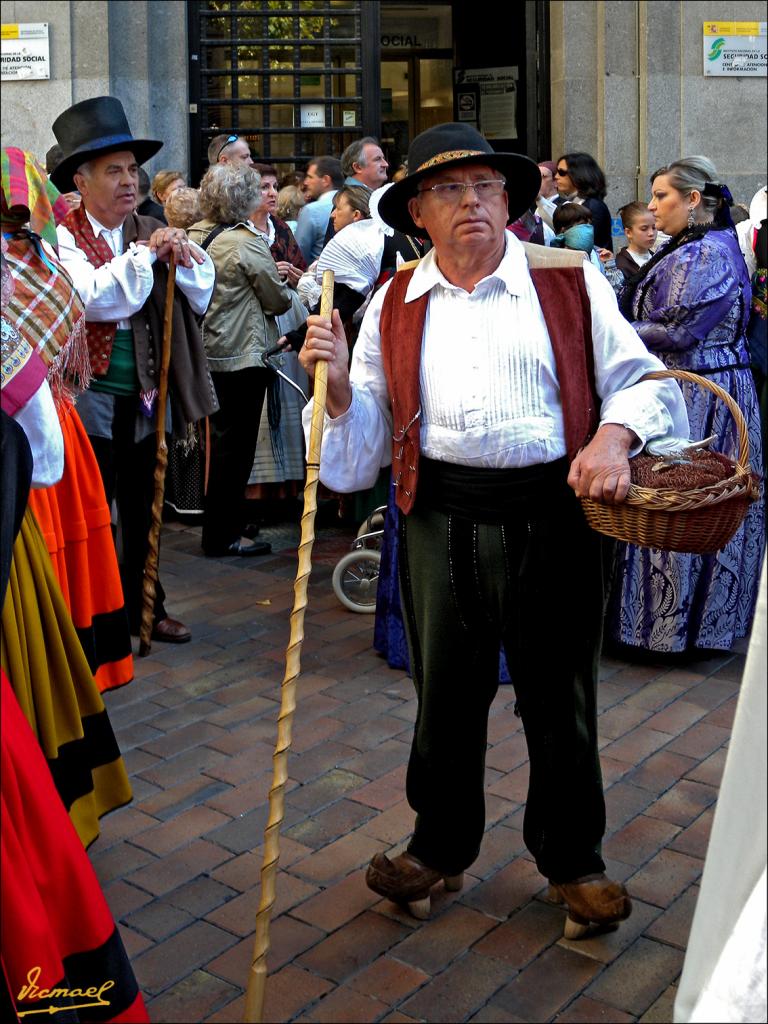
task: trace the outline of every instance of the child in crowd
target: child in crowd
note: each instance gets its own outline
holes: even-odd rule
[[[616,266],[621,270],[625,280],[634,275],[644,264],[648,262],[654,253],[653,247],[657,238],[657,232],[654,215],[643,202],[635,201],[627,204],[619,210],[625,234],[629,244],[621,249],[616,257]]]
[[[623,284],[624,277],[617,269],[613,254],[608,250],[595,247],[591,211],[583,204],[572,202],[566,202],[557,207],[553,216],[553,224],[556,234],[550,243],[551,246],[577,250],[587,253],[591,262],[607,278],[616,293]]]
[[[594,231],[591,212],[586,206],[571,202],[566,202],[556,208],[553,217],[553,225],[556,236],[550,244],[554,247],[564,248],[586,252],[595,266],[602,269],[599,255],[594,246]]]

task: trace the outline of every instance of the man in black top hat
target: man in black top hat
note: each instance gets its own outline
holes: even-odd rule
[[[645,372],[661,367],[619,313],[610,285],[578,254],[520,243],[505,227],[533,203],[541,185],[538,166],[524,156],[496,152],[478,132],[463,124],[445,124],[429,129],[413,140],[408,157],[409,175],[389,189],[379,205],[380,216],[399,232],[431,239],[434,249],[415,266],[405,267],[373,298],[362,324],[349,373],[346,339],[336,310],[331,323],[312,315],[300,361],[311,375],[318,359],[328,362],[327,410],[320,477],[333,490],[350,491],[369,486],[391,458],[399,513],[399,581],[418,708],[407,778],[407,796],[417,818],[407,851],[392,859],[377,853],[368,868],[367,885],[426,917],[431,887],[441,880],[453,890],[478,855],[485,825],[484,776],[489,711],[498,685],[499,646],[504,645],[528,745],[530,777],[524,824],[524,840],[557,900],[568,904],[567,937],[577,938],[592,924],[625,920],[632,908],[624,887],[606,878],[600,848],[606,822],[597,744],[596,688],[603,608],[600,539],[585,524],[577,494],[613,502],[624,500],[629,483],[629,458],[647,439],[673,431],[688,436],[684,402],[674,382],[637,383]]]
[[[63,153],[50,179],[62,191],[79,190],[83,205],[72,211],[58,228],[60,258],[85,303],[89,354],[94,377],[91,386],[78,400],[78,409],[92,443],[101,470],[108,501],[116,499],[120,520],[122,547],[121,573],[132,632],[138,633],[141,620],[143,580],[154,492],[155,422],[169,258],[173,254],[177,265],[169,378],[170,426],[176,436],[185,434],[187,426],[218,408],[195,315],[205,313],[214,286],[214,269],[209,256],[188,240],[186,233],[135,213],[139,166],[161,149],[161,141],[134,138],[119,100],[113,97],[97,97],[74,105],[58,117],[52,128]],[[153,639],[174,643],[187,642],[192,636],[184,624],[166,615],[163,588],[157,580]]]

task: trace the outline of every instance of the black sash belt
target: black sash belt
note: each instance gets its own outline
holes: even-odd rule
[[[428,459],[421,456],[419,464],[417,506],[486,523],[497,524],[513,518],[539,516],[574,501],[574,493],[567,483],[569,460],[565,457],[549,463],[517,469],[492,469],[469,467]]]

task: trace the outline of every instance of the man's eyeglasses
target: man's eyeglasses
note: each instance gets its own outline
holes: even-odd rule
[[[555,175],[562,177],[570,175],[568,169],[562,169],[558,167],[555,171]]]
[[[418,190],[420,193],[433,192],[437,198],[446,203],[454,204],[459,202],[463,197],[467,189],[472,188],[478,200],[486,200],[501,195],[507,180],[503,178],[492,179],[466,183],[460,182],[446,182],[437,184],[433,186]]]
[[[224,148],[233,143],[238,141],[239,137],[238,135],[229,135],[226,140],[221,146],[216,156],[216,162],[217,162]]]

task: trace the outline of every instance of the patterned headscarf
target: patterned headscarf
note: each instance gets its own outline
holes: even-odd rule
[[[56,224],[62,221],[69,211],[69,205],[49,179],[33,154],[15,147],[7,147],[0,150],[0,169],[2,181],[1,216],[3,232],[12,232],[28,224],[32,232],[40,236],[58,252]]]

